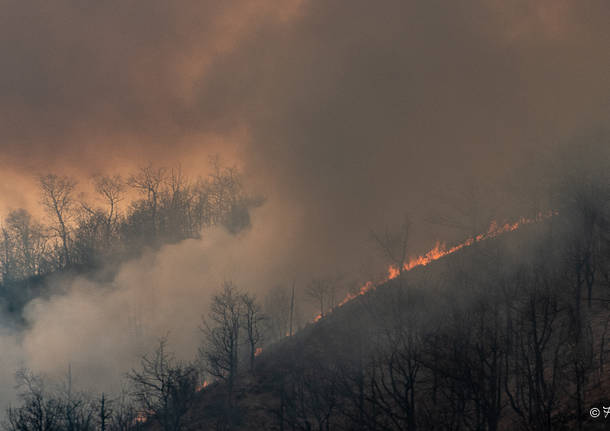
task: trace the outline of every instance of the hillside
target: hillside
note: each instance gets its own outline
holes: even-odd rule
[[[600,271],[592,286],[593,298],[589,303],[583,283],[580,306],[574,302],[579,275],[566,265],[567,238],[562,230],[566,220],[559,217],[465,248],[424,267],[417,267],[353,300],[295,334],[267,347],[257,358],[253,372],[241,371],[231,392],[222,380],[201,390],[188,414],[191,429],[285,430],[480,429],[592,429],[606,429],[603,417],[592,420],[588,409],[609,404],[610,374],[604,362],[609,350],[607,344],[609,286]],[[145,428],[159,429],[149,423]]]

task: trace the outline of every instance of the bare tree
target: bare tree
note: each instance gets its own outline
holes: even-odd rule
[[[138,414],[138,410],[137,407],[129,397],[127,393],[122,392],[116,399],[106,401],[109,407],[107,407],[109,416],[107,420],[107,429],[111,431],[134,431],[142,429],[145,422],[143,422],[144,417]],[[100,429],[101,427],[101,421],[103,414],[100,403],[98,412],[100,421]]]
[[[129,177],[127,181],[127,184],[141,193],[146,195],[147,202],[150,208],[151,214],[152,231],[154,236],[156,237],[158,230],[158,210],[161,187],[166,179],[166,168],[154,168],[151,163],[149,165],[140,169],[138,173]]]
[[[326,312],[330,302],[329,298],[331,290],[331,284],[328,279],[320,278],[314,278],[307,287],[305,293],[311,300],[319,305],[320,315],[322,318]]]
[[[236,169],[231,167],[223,167],[220,160],[219,155],[210,157],[210,163],[212,168],[212,172],[209,176],[208,183],[210,201],[215,209],[213,216],[214,223],[223,223],[227,214],[229,214],[232,208],[236,203],[240,196],[241,186],[241,179]]]
[[[74,203],[74,192],[77,182],[71,178],[66,176],[58,176],[54,174],[49,174],[38,179],[42,190],[42,202],[48,213],[56,219],[56,225],[53,227],[61,239],[63,251],[63,266],[70,265],[69,232],[68,225]]]
[[[98,409],[98,419],[100,431],[105,431],[108,429],[109,423],[112,417],[112,411],[110,407],[110,402],[103,392],[99,400]]]
[[[243,302],[239,290],[231,281],[223,283],[222,291],[213,297],[208,318],[204,320],[202,330],[204,337],[204,345],[200,350],[200,354],[207,364],[207,371],[213,376],[227,382],[228,398],[230,404],[238,369],[239,349],[241,322],[243,311]]]
[[[417,390],[421,368],[421,345],[422,335],[421,324],[414,305],[404,295],[404,290],[398,289],[389,293],[386,300],[391,301],[383,307],[386,317],[378,316],[380,336],[378,342],[377,353],[372,362],[371,391],[371,402],[381,410],[398,429],[416,430],[418,423],[416,419]]]
[[[473,237],[487,229],[501,205],[500,195],[496,184],[477,181],[472,177],[462,178],[462,184],[455,185],[447,190],[446,186],[439,194],[438,204],[441,209],[428,217],[427,222],[455,229]]]
[[[9,282],[17,278],[17,259],[15,255],[15,241],[9,230],[4,226],[1,227],[2,236],[0,244],[0,263],[2,266],[2,282],[5,283]]]
[[[378,233],[372,230],[371,235],[374,241],[381,252],[384,258],[388,259],[390,264],[398,271],[399,275],[404,271],[408,256],[409,234],[410,234],[411,222],[408,216],[405,216],[397,232],[391,232],[387,225],[383,233]]]
[[[192,186],[184,174],[181,167],[172,168],[168,180],[168,189],[164,196],[165,224],[164,228],[170,240],[179,240],[198,234],[197,230],[194,225],[193,206],[194,195],[192,190]]]
[[[510,355],[507,364],[507,374],[510,378],[506,380],[505,391],[511,406],[520,419],[523,429],[540,430],[553,430],[552,418],[558,407],[560,392],[565,384],[565,372],[569,355],[568,334],[565,316],[561,314],[557,294],[549,286],[550,282],[539,274],[525,274],[525,287],[528,291],[515,304],[507,338]]]
[[[124,193],[124,184],[120,175],[111,176],[101,175],[96,175],[93,179],[96,192],[105,200],[108,207],[105,218],[105,231],[106,242],[109,243],[112,233],[112,229],[117,220],[118,214],[118,204],[122,201]]]
[[[337,412],[340,408],[336,377],[336,371],[333,366],[318,358],[307,358],[294,359],[296,363],[289,368],[287,377],[280,389],[280,396],[281,404],[279,409],[273,412],[278,418],[280,429],[287,425],[294,430],[328,430],[335,429],[334,421]],[[307,364],[302,363],[307,360]]]
[[[244,292],[242,299],[244,306],[244,314],[243,314],[246,332],[247,341],[249,349],[249,353],[250,371],[253,371],[254,367],[254,361],[256,353],[262,341],[261,323],[263,319],[259,304],[257,302],[255,296]]]
[[[150,355],[146,355],[141,358],[140,369],[131,371],[127,376],[132,386],[132,395],[148,418],[158,422],[165,431],[177,431],[185,429],[186,423],[186,416],[196,396],[197,376],[195,367],[177,361],[166,349],[167,340],[162,337],[156,350]]]
[[[42,377],[33,374],[26,370],[20,370],[16,376],[22,405],[16,408],[10,407],[7,412],[7,421],[4,425],[6,430],[15,431],[58,431],[62,430],[73,431],[94,431],[94,418],[95,408],[86,394],[61,391],[52,392],[48,390]]]
[[[23,209],[10,211],[6,219],[6,224],[14,239],[16,247],[16,255],[20,262],[22,276],[26,277],[40,273],[40,263],[46,252],[46,237],[43,226],[33,221],[29,212]]]
[[[17,374],[17,386],[20,390],[20,397],[22,402],[22,406],[17,408],[9,407],[7,411],[7,421],[5,428],[11,431],[27,430],[48,431],[60,431],[60,420],[61,406],[54,400],[49,398],[44,386],[42,379],[26,370],[20,370]]]

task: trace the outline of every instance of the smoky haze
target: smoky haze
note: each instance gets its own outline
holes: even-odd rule
[[[607,54],[610,6],[604,1],[471,1],[465,2],[407,1],[292,1],[280,3],[264,0],[224,2],[4,2],[0,22],[0,163],[3,173],[0,201],[2,209],[25,207],[34,211],[39,201],[34,176],[49,171],[70,174],[85,182],[93,172],[126,173],[150,161],[158,165],[180,164],[193,175],[206,173],[208,155],[217,153],[229,163],[242,167],[249,187],[267,197],[266,205],[254,212],[252,230],[236,237],[215,230],[207,239],[170,246],[123,266],[103,300],[96,300],[95,288],[82,279],[57,280],[70,295],[32,302],[25,311],[30,327],[24,336],[3,335],[3,360],[48,372],[65,372],[66,363],[93,364],[92,385],[131,362],[136,348],[128,337],[134,320],[114,319],[112,312],[147,320],[151,338],[170,330],[180,351],[191,354],[190,338],[210,294],[227,277],[261,292],[278,280],[315,273],[357,271],[373,252],[367,238],[370,228],[395,223],[406,210],[414,216],[419,237],[414,252],[421,251],[445,233],[422,223],[439,196],[467,191],[470,183],[484,184],[480,205],[492,208],[517,206],[518,199],[497,192],[493,185],[517,174],[539,183],[538,172],[524,160],[572,136],[609,126],[610,58]],[[81,326],[79,334],[65,334],[65,328]],[[116,362],[100,361],[104,351]],[[10,385],[10,374],[0,384]]]
[[[123,265],[111,282],[104,283],[94,282],[84,277],[60,277],[48,283],[57,294],[32,300],[23,311],[28,328],[19,332],[4,330],[0,337],[0,347],[2,351],[2,371],[0,375],[0,400],[3,404],[14,397],[14,372],[21,367],[28,368],[56,380],[64,381],[70,368],[73,387],[97,392],[118,393],[122,388],[124,374],[138,364],[139,357],[148,352],[160,337],[168,337],[172,349],[183,359],[190,359],[196,355],[201,339],[199,328],[208,308],[210,295],[227,279],[248,290],[261,292],[268,288],[270,280],[280,280],[294,275],[285,273],[287,262],[280,257],[269,262],[268,257],[280,246],[281,238],[275,239],[270,229],[253,226],[246,236],[234,236],[221,229],[208,230],[202,240],[187,240],[175,245],[168,245],[155,252],[150,252]],[[255,221],[262,215],[257,213],[253,217]]]

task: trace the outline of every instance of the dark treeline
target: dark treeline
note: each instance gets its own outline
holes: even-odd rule
[[[121,396],[115,397],[78,390],[72,387],[71,376],[59,383],[48,380],[27,370],[19,370],[16,375],[20,406],[8,408],[3,426],[7,430],[73,431],[104,430],[124,431],[146,429],[151,426],[159,426],[164,430],[198,429],[199,415],[193,411],[197,401],[210,388],[221,388],[222,393],[211,416],[218,426],[230,426],[239,415],[237,393],[243,389],[242,382],[245,375],[253,375],[255,368],[255,358],[261,353],[264,340],[272,342],[275,315],[264,315],[255,296],[241,290],[231,282],[225,282],[218,293],[214,295],[207,314],[202,317],[199,356],[190,362],[178,361],[167,347],[167,338],[161,338],[156,349],[142,356],[139,367],[130,371],[125,377],[126,389]],[[272,294],[277,296],[277,288]]]
[[[552,208],[556,215],[496,238],[476,243],[427,266],[409,271],[340,307],[335,307],[337,292],[345,287],[340,277],[315,277],[303,291],[323,317],[316,324],[301,327],[299,317],[300,297],[293,287],[275,287],[259,302],[254,295],[227,280],[214,296],[200,326],[199,354],[189,362],[175,359],[163,338],[156,349],[141,358],[141,365],[127,374],[125,395],[111,398],[101,394],[76,392],[69,383],[55,386],[25,371],[18,375],[22,402],[8,410],[4,427],[9,431],[24,430],[236,430],[322,431],[339,430],[385,431],[448,430],[520,430],[603,429],[605,418],[591,419],[589,409],[609,404],[610,375],[607,362],[610,296],[610,180],[607,157],[594,164],[578,148],[561,167],[558,178],[548,182],[543,209]],[[407,257],[412,226],[407,220],[400,228],[374,238],[389,263],[401,268]],[[58,261],[62,261],[61,224],[56,225]],[[157,222],[150,221],[148,230],[161,223],[161,205],[157,206]],[[152,191],[143,202],[149,202],[148,216],[152,218]],[[541,199],[533,199],[533,207],[539,211]]]
[[[289,330],[291,308],[290,289],[272,289],[262,304],[277,302],[284,305],[266,308],[253,296],[227,281],[213,298],[202,324],[200,355],[191,362],[176,361],[163,339],[156,350],[142,358],[141,366],[127,375],[127,393],[116,399],[71,391],[64,386],[49,391],[37,377],[21,373],[22,405],[8,410],[7,430],[125,430],[148,429],[179,430],[199,429],[342,430],[488,430],[511,429],[534,430],[587,429],[589,409],[604,401],[602,389],[608,385],[607,343],[610,295],[610,208],[589,187],[571,187],[571,194],[564,193],[558,215],[538,225],[472,247],[426,268],[407,272],[374,291],[336,310],[317,323],[287,337],[276,332]],[[281,309],[281,314],[264,314],[264,310]],[[321,283],[313,280],[310,289]]]
[[[610,193],[608,159],[592,164],[582,146],[569,153],[558,180],[549,182],[544,198],[558,214],[541,224],[526,227],[503,238],[479,244],[433,265],[436,270],[420,269],[405,274],[329,316],[309,336],[290,340],[268,365],[266,381],[276,396],[276,404],[268,410],[275,421],[268,429],[287,430],[483,430],[513,429],[532,430],[581,429],[604,425],[591,419],[588,409],[608,404],[607,332],[610,321]],[[376,239],[389,262],[400,269],[407,254],[410,226],[407,221],[397,232]]]
[[[197,238],[205,227],[222,225],[234,234],[250,226],[249,209],[262,203],[262,199],[247,194],[241,175],[235,168],[222,166],[217,158],[211,158],[212,171],[207,177],[189,181],[180,168],[171,169],[147,165],[125,179],[120,176],[95,175],[91,180],[96,197],[90,203],[77,192],[77,183],[73,178],[51,174],[39,177],[40,202],[48,217],[48,224],[39,223],[26,209],[12,210],[4,219],[1,227],[0,250],[0,270],[3,296],[9,307],[18,309],[27,299],[26,288],[44,275],[67,270],[89,271],[109,263],[115,263],[135,255],[145,246],[155,247],[189,238]]]
[[[518,429],[532,430],[583,429],[593,425],[588,409],[607,403],[608,376],[607,353],[610,294],[610,224],[609,189],[601,190],[598,183],[564,189],[558,216],[538,226],[530,226],[505,238],[476,246],[433,265],[442,275],[432,277],[427,268],[410,272],[328,316],[308,336],[292,339],[259,371],[275,396],[275,403],[266,410],[273,419],[267,429],[288,430],[478,430]]]
[[[607,343],[610,296],[610,188],[594,179],[590,182],[566,183],[554,202],[559,214],[543,222],[471,247],[427,267],[408,272],[326,315],[321,321],[287,337],[281,332],[289,331],[294,304],[290,297],[291,289],[272,289],[261,305],[255,297],[227,281],[215,295],[201,326],[201,346],[199,356],[188,363],[175,360],[162,339],[156,351],[142,358],[141,366],[127,375],[128,389],[126,396],[110,399],[85,394],[45,391],[33,376],[22,378],[22,405],[9,410],[6,430],[72,430],[197,429],[235,430],[256,429],[283,430],[531,430],[590,429],[592,419],[587,415],[591,406],[601,407],[608,386]],[[408,229],[404,228],[393,235],[393,246],[408,247]],[[317,292],[322,283],[318,278],[307,289]],[[263,311],[280,309],[281,313],[267,314]]]

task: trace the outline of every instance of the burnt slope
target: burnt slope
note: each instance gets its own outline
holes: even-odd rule
[[[427,266],[414,269],[345,304],[316,323],[269,347],[258,357],[254,373],[243,372],[232,395],[221,382],[202,391],[192,414],[195,429],[364,429],[549,429],[570,429],[580,423],[588,430],[605,425],[588,417],[589,408],[607,401],[609,380],[604,361],[607,348],[604,343],[608,322],[608,287],[599,276],[592,287],[596,298],[589,308],[585,295],[576,303],[575,287],[579,276],[570,264],[571,241],[561,229],[562,220],[555,219],[470,246]]]

